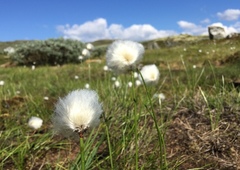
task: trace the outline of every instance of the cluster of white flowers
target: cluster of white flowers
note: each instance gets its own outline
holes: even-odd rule
[[[61,97],[57,102],[52,120],[53,122],[54,130],[59,133],[66,137],[73,137],[78,139],[85,130],[89,128],[96,127],[100,121],[100,117],[102,113],[102,106],[99,102],[97,93],[93,90],[89,90],[90,85],[86,83],[85,89],[72,91],[65,97],[61,99]],[[105,71],[111,70],[115,73],[123,73],[136,67],[142,58],[143,57],[144,49],[143,45],[139,43],[131,41],[117,40],[112,43],[109,47],[106,54],[106,59],[107,65],[103,67],[104,72]],[[135,78],[135,85],[139,86],[145,82],[145,84],[157,84],[160,76],[160,72],[155,64],[147,65],[142,67],[139,75],[137,72],[133,72],[133,78]],[[85,57],[90,56],[90,52],[89,51],[94,49],[93,45],[87,44],[86,48],[82,52],[83,57],[79,56],[80,61]],[[122,84],[116,77],[112,77],[113,87],[120,88]],[[125,86],[130,88],[134,85],[133,82],[128,82]],[[75,76],[75,79],[79,78]]]
[[[79,133],[82,133],[89,128],[92,128],[98,126],[102,112],[102,106],[99,102],[97,93],[95,91],[86,89],[81,89],[83,90],[76,90],[71,92],[65,97],[61,99],[61,97],[58,101],[55,107],[54,115],[52,119],[53,123],[54,129],[56,132],[61,134],[66,137],[70,137],[79,138]]]

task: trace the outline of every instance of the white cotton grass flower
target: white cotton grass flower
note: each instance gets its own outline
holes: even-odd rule
[[[80,55],[78,58],[79,60],[83,60],[84,58],[84,57]]]
[[[90,53],[88,49],[83,49],[82,51],[82,55],[86,57],[90,57]]]
[[[160,99],[161,100],[165,100],[166,97],[165,96],[163,93],[158,93],[160,94],[154,94],[153,97],[156,98]]]
[[[134,72],[133,75],[134,78],[138,78],[138,73],[136,72]]]
[[[114,83],[114,87],[119,88],[121,85],[119,81],[117,79]]]
[[[142,44],[136,42],[125,40],[116,40],[118,41],[114,41],[108,48],[106,55],[106,60],[108,67],[117,73],[122,73],[128,70],[133,68],[139,63],[143,56],[144,50],[144,48]]]
[[[158,99],[160,105],[161,105],[163,100],[165,100],[166,97],[165,96],[163,93],[158,93],[160,94],[154,94],[153,97]]]
[[[86,89],[89,89],[90,88],[90,84],[86,83],[85,86]]]
[[[109,69],[107,65],[106,64],[103,68],[104,71],[108,71]]]
[[[149,85],[152,84],[157,84],[159,80],[160,74],[159,70],[155,64],[151,64],[153,65],[147,65],[142,67],[141,72],[140,70],[141,75],[139,75],[139,80],[142,81],[142,84],[144,79],[145,84]]]
[[[86,46],[87,49],[91,51],[92,50],[94,50],[94,48],[93,44],[90,43],[89,42]]]
[[[3,86],[5,83],[2,79],[0,82],[0,86]]]
[[[44,100],[49,100],[49,98],[50,97],[46,96],[45,95]]]
[[[136,86],[139,86],[143,83],[139,80],[136,80],[135,83]]]
[[[111,79],[112,81],[116,81],[118,79],[116,77],[112,77]]]
[[[134,85],[133,84],[132,82],[128,82],[127,86],[130,88]]]
[[[30,118],[28,122],[28,126],[36,130],[40,128],[42,126],[43,120],[41,118],[33,116],[33,117]]]
[[[99,98],[96,92],[92,90],[84,89],[80,89],[82,90],[76,90],[71,92],[66,96],[64,98],[60,98],[56,104],[54,114],[52,118],[53,124],[54,129],[56,133],[62,134],[65,137],[72,137],[76,139],[79,139],[79,135],[84,133],[88,128],[93,128],[98,126],[100,122],[100,117],[103,111],[102,109],[102,105],[99,103],[98,98]]]

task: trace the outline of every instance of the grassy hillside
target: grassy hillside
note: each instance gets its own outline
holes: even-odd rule
[[[104,113],[99,127],[92,130],[87,131],[84,137],[85,151],[84,164],[89,169],[212,169],[240,169],[240,140],[239,136],[240,132],[240,86],[240,44],[239,38],[211,41],[203,37],[182,36],[163,39],[151,40],[158,43],[159,49],[147,49],[142,60],[140,67],[147,64],[156,64],[161,74],[159,83],[155,86],[135,86],[135,79],[132,72],[118,76],[109,71],[104,71],[102,67],[106,66],[105,57],[101,58],[101,62],[84,62],[80,64],[71,64],[60,66],[40,66],[35,68],[19,66],[11,67],[0,67],[0,161],[0,169],[76,169],[81,167],[81,154],[79,141],[63,138],[62,136],[53,134],[51,118],[58,98],[63,97],[73,90],[85,88],[85,84],[89,84],[91,89],[96,91],[103,106]],[[31,116],[37,116],[43,119],[43,125],[39,130],[34,130],[28,127],[27,122]],[[94,42],[95,46],[107,46],[111,41],[106,40]],[[114,85],[113,76],[122,84],[119,88]],[[0,42],[0,47],[4,48],[12,43]],[[146,48],[151,41],[143,42]],[[159,94],[164,95],[165,99],[158,98]],[[132,87],[127,86],[129,82],[133,83]],[[5,58],[3,63],[9,60]]]

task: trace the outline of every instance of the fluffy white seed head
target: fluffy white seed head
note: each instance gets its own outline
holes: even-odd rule
[[[65,97],[61,99],[61,97],[56,104],[53,118],[52,118],[54,129],[56,132],[61,134],[66,137],[71,137],[78,138],[78,134],[75,132],[83,132],[84,130],[98,126],[98,125],[100,121],[100,116],[102,113],[102,106],[99,102],[97,93],[95,91],[86,89],[81,89],[83,90],[76,90],[71,92]]]
[[[30,118],[28,122],[28,126],[34,129],[38,129],[42,126],[43,120],[41,118],[33,116],[33,117]]]
[[[0,80],[0,86],[3,86],[5,83],[3,80]]]
[[[145,83],[148,84],[157,84],[159,80],[160,74],[160,73],[156,65],[154,64],[150,65],[147,65],[143,67],[142,66],[141,72],[140,70],[141,75],[139,75],[140,82],[141,80],[143,83],[143,79]],[[141,76],[142,75],[142,78]]]
[[[89,43],[86,45],[86,48],[89,50],[94,50],[94,48],[93,44]]]
[[[90,53],[88,49],[83,49],[82,51],[82,55],[86,57],[90,57]]]
[[[123,40],[116,40],[118,41],[114,41],[108,48],[106,55],[106,60],[108,67],[112,69],[113,71],[117,73],[121,73],[135,67],[137,63],[139,63],[143,56],[144,50],[144,48],[142,44],[136,42]]]

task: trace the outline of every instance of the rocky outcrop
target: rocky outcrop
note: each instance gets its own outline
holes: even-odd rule
[[[227,36],[226,33],[225,29],[223,27],[219,26],[209,26],[208,29],[209,37],[211,40],[214,39],[218,39],[225,38]]]

